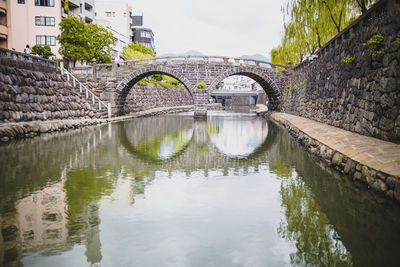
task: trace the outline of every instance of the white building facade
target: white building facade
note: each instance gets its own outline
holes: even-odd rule
[[[112,48],[112,57],[117,60],[121,59],[122,53],[122,48],[130,43],[132,39],[131,23],[132,21],[131,17],[132,15],[132,7],[124,2],[120,2],[100,0],[96,0],[95,3],[96,8],[95,13],[95,23],[109,30],[113,33],[115,40],[115,44]]]

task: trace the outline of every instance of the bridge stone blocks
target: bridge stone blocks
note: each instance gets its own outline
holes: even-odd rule
[[[223,58],[222,62],[217,59],[211,60],[207,57],[203,57],[199,60],[197,55],[196,60],[186,57],[185,61],[181,58],[156,58],[141,60],[128,61],[122,64],[102,64],[96,65],[93,77],[94,81],[97,82],[99,89],[103,89],[101,96],[102,100],[109,101],[112,105],[114,114],[119,114],[123,113],[123,107],[129,92],[136,83],[142,79],[154,74],[162,74],[171,76],[177,79],[187,88],[193,99],[195,107],[195,116],[206,116],[207,112],[207,104],[211,91],[215,90],[216,85],[221,82],[226,78],[233,75],[243,75],[251,78],[260,84],[267,94],[269,98],[270,110],[279,110],[281,101],[283,72],[278,71],[270,67],[275,65],[265,62],[268,66],[260,66],[260,62],[252,60],[235,59],[231,63],[228,58]],[[199,89],[196,85],[201,82],[205,82],[208,87],[204,89]]]

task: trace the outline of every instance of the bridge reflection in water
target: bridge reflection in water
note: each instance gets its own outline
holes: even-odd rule
[[[167,238],[167,233],[181,233],[171,238],[172,245],[183,244],[179,249],[185,260],[197,260],[187,265],[201,264],[208,260],[224,265],[233,264],[232,258],[221,257],[238,248],[241,254],[266,265],[280,262],[295,265],[356,265],[365,266],[377,264],[390,265],[400,238],[398,208],[393,207],[388,215],[368,193],[357,190],[342,177],[331,174],[315,164],[287,134],[274,124],[246,114],[234,115],[214,113],[208,120],[197,120],[183,114],[138,119],[118,124],[83,129],[24,141],[1,147],[0,160],[1,185],[0,190],[0,265],[30,265],[53,266],[63,262],[79,265],[90,263],[121,265],[127,264],[145,265],[163,260]],[[218,195],[222,193],[233,209],[208,222],[209,218],[197,218],[187,225],[178,220],[179,226],[171,226],[169,207],[163,202],[176,199],[178,207],[190,198],[186,191],[191,183],[204,184],[195,177],[209,179],[204,185],[212,182],[214,195],[200,187],[190,192],[209,205],[206,210],[213,210],[219,202]],[[245,195],[247,189],[255,190],[253,184],[261,179],[263,194]],[[246,221],[232,221],[246,211],[252,212],[250,230]],[[280,252],[278,256],[261,244],[271,244],[262,238],[274,241]],[[167,189],[160,197],[166,200],[155,203],[150,191]],[[251,243],[255,250],[239,249],[243,242]],[[160,221],[153,217],[156,210],[166,215]],[[227,177],[226,190],[221,191],[221,177]],[[200,245],[210,239],[213,245],[208,250]],[[256,243],[242,239],[256,233]],[[221,234],[227,234],[231,241],[220,243]],[[264,197],[265,207],[254,201],[256,197]],[[152,256],[148,255],[139,244],[151,248]],[[232,176],[246,176],[242,184]],[[236,190],[230,182],[239,183],[240,190]],[[265,210],[275,202],[278,208]],[[376,225],[380,225],[380,231],[371,231]],[[196,232],[185,232],[195,226]],[[373,246],[378,238],[381,246]],[[192,211],[186,210],[186,219]],[[150,226],[151,234],[144,231]],[[147,244],[150,239],[157,242]],[[160,183],[168,186],[160,188]]]

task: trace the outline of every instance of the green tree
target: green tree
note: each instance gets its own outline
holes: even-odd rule
[[[376,0],[355,0],[360,9],[361,12],[364,13],[367,11],[368,7],[375,3],[376,2],[378,1]]]
[[[131,43],[124,47],[122,53],[125,58],[129,60],[145,58],[151,58],[156,56],[155,52],[150,48],[149,48],[142,44],[137,42],[133,43]]]
[[[34,45],[32,48],[32,53],[33,55],[37,55],[47,59],[51,56],[54,55],[51,51],[51,50],[50,46],[45,45],[47,46]]]
[[[273,63],[285,64],[289,61],[296,63],[302,61],[305,56],[313,54],[318,49],[322,47],[326,42],[352,22],[356,16],[365,11],[367,7],[377,0],[287,0],[282,9],[284,17],[284,33],[282,39],[281,45],[271,50],[271,59]]]
[[[111,62],[111,47],[114,43],[114,37],[112,33],[106,29],[102,27],[95,24],[85,24],[86,31],[89,37],[88,40],[89,53],[89,57],[84,61],[88,62],[92,61],[94,57],[98,63],[107,63]]]
[[[73,62],[74,66],[77,61],[82,61],[91,62],[94,57],[98,63],[106,63],[111,62],[110,50],[111,50],[110,46],[114,43],[114,37],[109,31],[94,24],[86,24],[83,20],[70,15],[67,17],[62,19],[60,26],[61,34],[57,38],[61,46],[58,52],[67,60]]]

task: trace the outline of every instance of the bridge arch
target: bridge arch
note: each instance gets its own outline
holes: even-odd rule
[[[130,91],[136,83],[145,78],[151,75],[158,74],[167,75],[172,77],[176,79],[183,84],[188,91],[192,98],[193,99],[192,85],[188,79],[183,75],[175,70],[164,65],[156,64],[149,64],[126,75],[118,84],[116,90],[117,95],[116,100],[116,106],[118,110],[118,113],[121,113],[127,97]]]
[[[274,80],[274,78],[269,76],[267,70],[261,71],[263,70],[252,70],[248,68],[243,69],[231,68],[220,74],[216,76],[208,87],[209,92],[215,90],[216,85],[221,82],[226,78],[236,75],[240,75],[248,77],[260,84],[263,89],[266,93],[269,99],[269,110],[279,110],[281,102],[281,91],[279,86]]]

